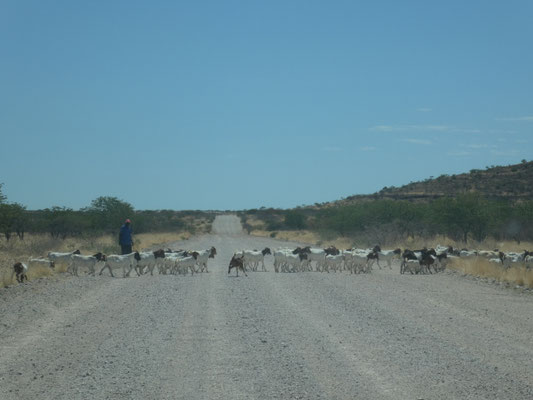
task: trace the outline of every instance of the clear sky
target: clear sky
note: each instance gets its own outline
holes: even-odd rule
[[[227,1],[55,1],[0,0],[0,178],[9,201],[20,202],[32,210],[54,206],[85,207],[98,196],[115,196],[131,203],[137,209],[241,209],[265,206],[286,208],[360,194],[444,174],[458,173],[493,165],[505,165],[533,159],[533,0],[509,1],[315,1],[311,0]]]

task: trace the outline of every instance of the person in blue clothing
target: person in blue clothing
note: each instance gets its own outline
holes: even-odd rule
[[[119,245],[121,246],[122,254],[128,254],[132,253],[132,249],[133,243],[132,236],[131,221],[127,218],[125,222],[120,229],[119,238]]]

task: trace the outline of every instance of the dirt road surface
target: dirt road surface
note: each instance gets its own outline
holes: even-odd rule
[[[219,216],[215,221],[212,234],[173,244],[174,248],[205,249],[215,245],[218,254],[209,264],[209,273],[184,276],[147,275],[123,279],[100,276],[60,277],[36,281],[0,290],[0,399],[384,399],[533,399],[533,298],[531,294],[496,287],[446,273],[435,275],[400,275],[398,264],[391,270],[375,270],[373,274],[351,275],[347,273],[273,273],[272,256],[267,256],[267,272],[248,273],[248,277],[227,275],[228,262],[235,250],[290,246],[294,244],[244,235],[236,216]]]

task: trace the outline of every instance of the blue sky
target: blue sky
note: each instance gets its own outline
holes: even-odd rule
[[[533,2],[529,1],[157,1],[0,1],[0,180],[9,199],[35,209],[54,206],[85,207],[98,196],[117,196],[139,209],[241,209],[265,206],[286,208],[332,200],[443,174],[461,173],[474,168],[517,163],[533,155],[533,23]]]

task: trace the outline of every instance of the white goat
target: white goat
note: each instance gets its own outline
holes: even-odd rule
[[[158,259],[165,259],[165,254],[164,250],[160,249],[153,252],[139,252],[140,259],[137,263],[136,268],[137,273],[142,275],[144,273],[144,269],[147,268],[151,275],[153,275],[153,271],[155,267],[158,263]]]
[[[267,247],[261,251],[253,250],[244,250],[237,255],[244,255],[244,263],[245,267],[250,267],[251,270],[256,271],[260,262],[262,265],[262,271],[266,272],[266,268],[264,262],[264,257],[268,254],[272,254],[270,249]]]
[[[299,268],[300,263],[301,265],[300,255],[296,255],[292,253],[293,250],[285,248],[281,248],[274,252],[274,266],[275,272],[289,272],[289,266],[293,266],[293,268]],[[238,257],[243,254],[243,252],[239,252],[234,256]]]
[[[325,258],[325,262],[326,270],[329,274],[329,270],[332,269],[336,272],[337,272],[337,270],[341,271],[344,261],[345,263],[345,258],[343,253],[336,255],[326,255]]]
[[[364,273],[372,271],[372,262],[369,262],[368,255],[373,251],[370,249],[354,249],[352,252],[352,269],[354,273],[359,273],[364,272]]]
[[[175,258],[174,267],[174,273],[178,272],[179,273],[187,274],[189,268],[192,276],[195,271],[195,267],[198,255],[198,252],[194,251],[189,255]]]
[[[209,257],[210,258],[214,258],[217,253],[216,254],[216,249],[215,247],[211,247],[210,249],[205,250],[197,251],[198,255],[196,261],[197,266],[198,264],[198,271],[196,272],[203,272],[204,270],[209,273],[207,266]]]
[[[382,260],[386,261],[387,265],[389,269],[393,269],[391,265],[393,260],[396,259],[400,260],[401,258],[401,251],[400,249],[397,249],[393,250],[382,250],[378,252],[378,267],[382,268],[379,264],[379,260],[384,261]]]
[[[70,265],[72,255],[76,254],[80,254],[80,250],[76,250],[72,252],[49,252],[47,257],[52,263],[53,261],[55,265],[64,264],[68,266]]]
[[[31,268],[39,266],[53,268],[51,269],[55,268],[55,262],[45,258],[30,258],[28,261],[28,267]]]
[[[98,274],[101,275],[106,267],[108,268],[112,277],[114,277],[112,270],[114,268],[122,268],[124,278],[128,276],[132,269],[136,267],[137,263],[140,259],[140,254],[137,252],[123,255],[111,255],[107,256],[106,262]]]
[[[325,261],[326,254],[325,250],[320,248],[309,248],[309,250],[307,253],[309,264],[311,264],[311,262],[315,261],[315,267],[316,271],[319,271],[323,269],[325,264],[326,260]]]
[[[94,276],[95,274],[95,268],[98,262],[106,262],[106,257],[100,252],[92,256],[87,256],[76,254],[71,255],[71,263],[69,267],[70,272],[74,275],[78,276],[78,271],[79,267],[83,267],[88,269],[89,273]]]

